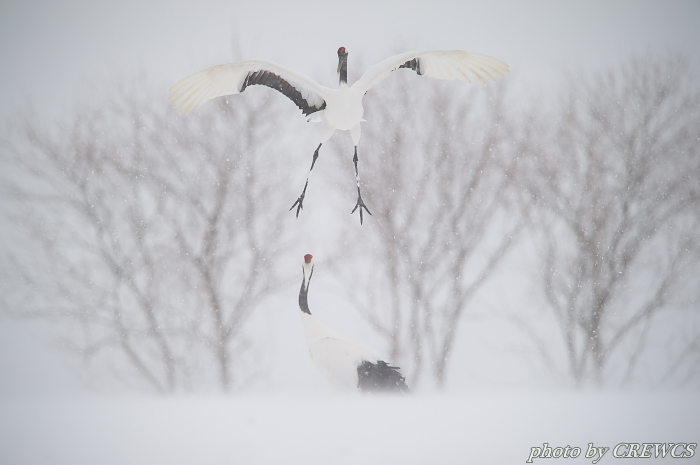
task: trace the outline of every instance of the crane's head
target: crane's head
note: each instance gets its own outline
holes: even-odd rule
[[[313,260],[313,256],[310,254],[306,254],[304,257],[303,270],[304,277],[304,281],[303,285],[307,289],[313,272],[314,265]]]
[[[303,272],[303,279],[300,291],[299,298],[299,305],[302,312],[309,314],[311,314],[308,307],[308,299],[307,301],[308,288],[313,272],[313,263],[311,254],[306,254],[304,257],[304,261],[302,266]]]

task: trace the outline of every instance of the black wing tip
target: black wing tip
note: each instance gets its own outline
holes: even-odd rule
[[[405,381],[405,377],[399,372],[399,367],[390,366],[386,362],[379,360],[376,364],[365,360],[357,367],[358,375],[358,389],[363,392],[388,393],[411,393]]]
[[[423,74],[420,66],[420,59],[417,57],[407,61],[405,63],[399,66],[399,68],[409,68],[415,71],[418,75],[422,75]]]

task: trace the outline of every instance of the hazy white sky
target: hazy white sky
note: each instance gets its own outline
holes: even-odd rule
[[[72,108],[76,97],[93,97],[88,89],[112,86],[116,80],[142,72],[161,86],[165,103],[169,86],[189,74],[209,66],[239,59],[259,58],[276,61],[301,71],[327,85],[335,85],[336,49],[344,45],[350,52],[350,68],[361,55],[366,66],[400,50],[438,48],[461,49],[492,55],[510,64],[512,75],[535,85],[554,79],[564,69],[592,70],[628,56],[631,51],[642,53],[649,50],[685,52],[700,70],[700,0],[652,1],[648,0],[602,1],[389,1],[367,0],[325,1],[205,0],[193,2],[156,0],[76,1],[0,0],[0,124],[30,104],[49,122]],[[58,380],[62,375],[45,367],[55,365],[55,359],[40,347],[38,340],[26,340],[25,333],[0,321],[0,373],[11,373],[16,386],[35,385],[35,378]],[[36,362],[15,363],[13,354],[19,351]]]
[[[193,71],[236,59],[266,59],[276,61],[308,74],[327,85],[335,84],[335,50],[344,45],[355,58],[363,56],[366,66],[402,49],[451,48],[488,53],[510,64],[513,74],[534,82],[554,76],[562,69],[590,69],[625,56],[631,51],[682,49],[700,64],[700,2],[678,0],[673,2],[641,0],[568,2],[554,1],[379,1],[375,0],[331,1],[271,1],[209,0],[193,2],[156,0],[76,1],[3,0],[0,4],[0,83],[1,116],[8,116],[31,100],[38,112],[50,117],[71,106],[74,97],[97,83],[113,83],[112,76],[127,77],[139,69],[165,88]],[[232,43],[237,38],[241,54],[234,54]]]

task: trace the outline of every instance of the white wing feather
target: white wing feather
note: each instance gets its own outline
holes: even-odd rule
[[[358,341],[348,338],[325,337],[308,343],[309,351],[313,361],[317,368],[335,389],[343,391],[358,391],[358,377],[357,368],[365,360],[375,363],[379,360],[374,351]]]
[[[375,363],[379,360],[378,354],[367,346],[330,328],[311,315],[302,312],[300,315],[310,354],[313,361],[317,368],[335,389],[346,391],[356,391],[358,387],[358,380],[357,367],[365,360]]]
[[[488,80],[494,81],[510,71],[508,65],[499,60],[489,56],[476,53],[457,50],[435,50],[427,51],[408,52],[391,57],[370,67],[353,86],[364,93],[391,73],[405,63],[418,58],[420,74],[438,79],[458,79],[468,82],[476,81],[484,83]]]
[[[271,72],[279,76],[293,86],[311,106],[321,106],[329,89],[320,85],[310,78],[283,66],[270,62],[259,60],[253,60],[215,66],[193,74],[179,81],[169,89],[171,93],[169,100],[175,100],[173,107],[181,106],[180,113],[184,111],[188,113],[193,109],[198,107],[207,101],[216,97],[237,94],[249,73],[262,70]]]

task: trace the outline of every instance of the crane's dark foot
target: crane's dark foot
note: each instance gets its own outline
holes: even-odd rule
[[[353,214],[359,207],[360,222],[362,226],[363,223],[363,208],[370,215],[372,215],[364,203],[361,197],[360,188],[358,168],[357,166],[358,162],[357,150],[357,146],[355,144],[355,148],[353,160],[355,171],[357,187],[358,195],[358,199],[355,207],[350,214]]]
[[[303,191],[299,197],[289,210],[289,211],[293,210],[295,206],[297,207],[296,218],[298,217],[300,210],[303,210],[303,202],[305,195],[306,190],[308,186],[310,176],[313,169],[318,156],[319,149],[321,148],[322,143],[320,143],[316,149],[313,155],[312,162],[306,181]]]
[[[361,197],[358,192],[358,198],[356,206],[354,208],[351,213],[352,214],[359,208],[360,221],[362,225],[363,223],[363,207],[369,215],[372,215],[364,203]]]
[[[305,193],[306,187],[299,197],[289,210],[290,211],[292,211],[296,206],[297,208],[296,213],[296,217],[297,219],[300,211],[301,210],[303,210],[303,202],[305,195]]]

